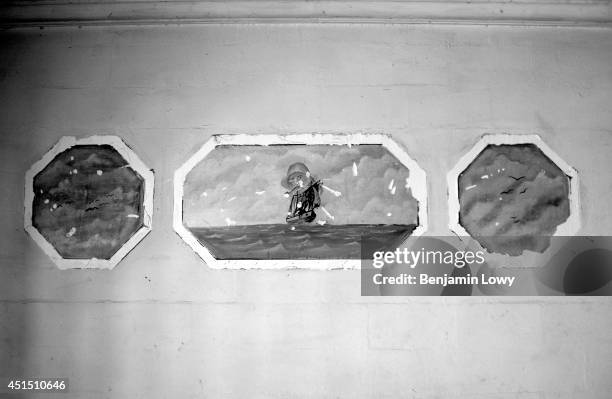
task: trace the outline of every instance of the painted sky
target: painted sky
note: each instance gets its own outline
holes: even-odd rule
[[[479,240],[487,249],[497,252],[520,255],[524,249],[536,250],[540,252],[548,246],[549,241],[546,237],[552,235],[560,224],[566,221],[570,214],[569,201],[569,182],[566,175],[534,145],[528,144],[519,145],[491,145],[484,149],[475,160],[459,177],[460,221],[468,232],[474,236],[485,237]],[[512,241],[507,236],[532,238]]]
[[[107,145],[77,145],[59,154],[34,178],[33,224],[64,258],[91,259],[89,258],[108,259],[142,226],[143,210],[142,206],[144,185],[143,179],[127,165],[127,163],[115,149]]]
[[[329,213],[317,208],[317,222],[332,224],[417,224],[417,202],[405,186],[410,171],[380,145],[337,146],[327,145],[277,145],[272,146],[221,146],[216,148],[187,175],[184,188],[184,221],[187,226],[196,227],[261,224],[284,224],[290,200],[284,196],[285,190],[281,185],[281,180],[286,174],[287,169],[293,162],[304,162],[314,176],[322,180],[324,185],[342,194],[338,196],[325,189],[321,197],[323,206]]]

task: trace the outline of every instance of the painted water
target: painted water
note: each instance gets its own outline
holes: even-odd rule
[[[200,243],[206,247],[216,259],[251,259],[255,260],[276,259],[361,259],[361,239],[367,239],[370,246],[378,247],[382,250],[393,250],[409,237],[417,225],[352,224],[348,225],[300,225],[278,224],[258,224],[221,227],[189,228]]]

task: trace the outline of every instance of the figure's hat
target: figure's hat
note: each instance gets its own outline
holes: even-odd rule
[[[290,165],[287,171],[286,175],[281,181],[281,185],[287,189],[291,188],[289,185],[288,181],[293,175],[298,174],[302,174],[309,177],[310,173],[308,167],[304,164],[300,162],[297,162]]]

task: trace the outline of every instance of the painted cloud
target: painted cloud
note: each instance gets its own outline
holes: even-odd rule
[[[187,174],[184,189],[184,209],[183,220],[187,226],[194,227],[264,224],[284,224],[289,202],[284,195],[285,190],[281,185],[281,180],[292,163],[301,162],[307,165],[312,175],[320,179],[329,190],[324,190],[322,196],[323,211],[317,211],[318,222],[329,224],[418,224],[417,213],[418,204],[407,185],[409,171],[392,155],[380,145],[335,146],[329,145],[277,145],[273,146],[219,146]]]
[[[491,145],[484,149],[467,169],[459,177],[460,222],[465,229],[490,251],[518,256],[525,250],[542,252],[549,246],[549,239],[559,225],[566,221],[570,214],[569,199],[569,179],[561,170],[533,144],[522,144],[518,145]]]
[[[144,181],[127,163],[118,152],[108,145],[77,145],[57,155],[34,179],[34,194],[32,220],[33,226],[49,241],[62,257],[74,259],[109,259],[143,224],[143,199]]]

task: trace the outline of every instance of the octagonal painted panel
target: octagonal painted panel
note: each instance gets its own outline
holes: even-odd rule
[[[26,173],[25,228],[34,239],[60,268],[112,268],[151,230],[153,184],[153,174],[132,151],[116,136],[94,136],[78,140],[73,137],[64,137],[38,162]]]
[[[458,234],[472,236],[489,252],[515,256],[522,255],[524,251],[543,253],[550,246],[550,237],[554,235],[571,235],[576,233],[580,224],[578,186],[578,176],[575,170],[566,163],[536,136],[487,135],[467,154],[448,175],[451,229]]]
[[[215,135],[175,173],[174,229],[213,268],[275,268],[292,267],[315,268],[346,268],[359,267],[361,256],[361,238],[373,240],[383,246],[394,247],[411,235],[418,235],[427,228],[425,172],[402,149],[386,135],[367,135],[311,134],[307,135]]]

